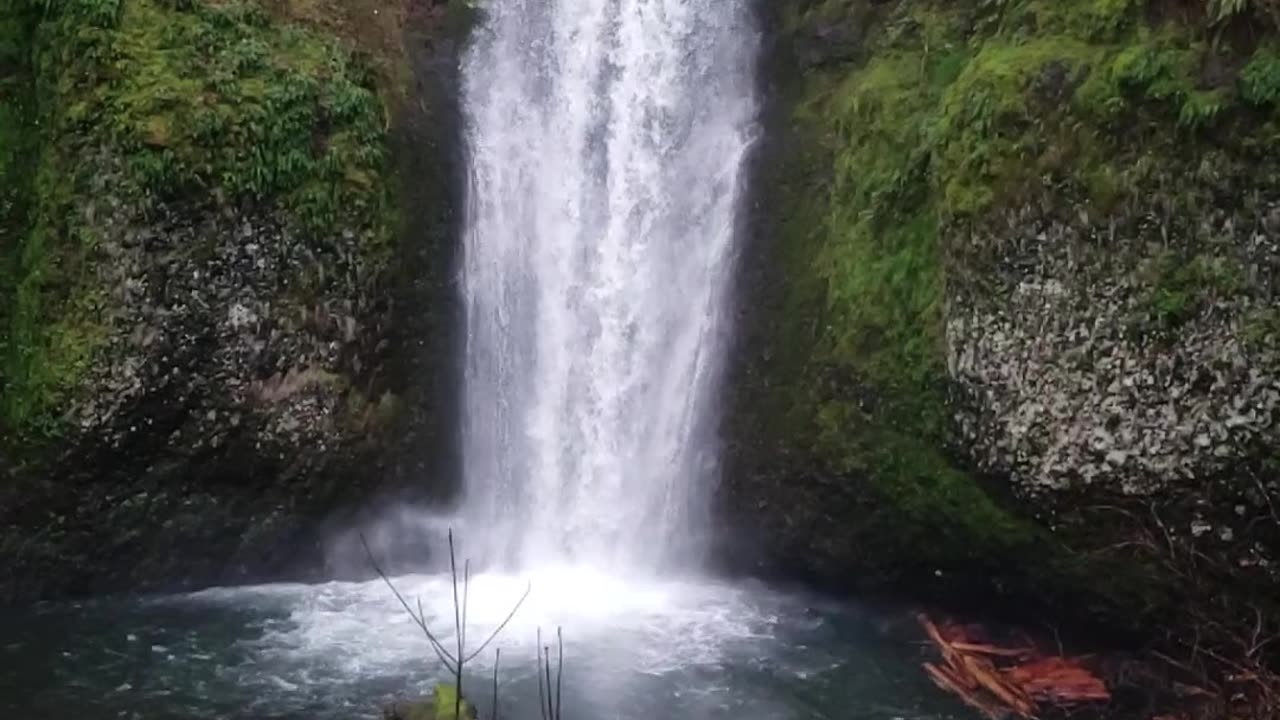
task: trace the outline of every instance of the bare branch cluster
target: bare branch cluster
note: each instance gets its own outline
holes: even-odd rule
[[[487,648],[511,620],[530,594],[532,588],[531,582],[505,618],[475,650],[467,652],[467,614],[470,584],[470,564],[468,559],[463,564],[461,597],[459,597],[459,578],[453,534],[451,529],[448,536],[455,622],[454,647],[452,651],[443,644],[430,628],[423,610],[420,597],[416,598],[416,610],[395,586],[377,561],[363,533],[359,536],[370,563],[379,576],[392,592],[413,621],[422,630],[435,654],[454,679],[455,698],[454,719],[460,720],[463,694],[463,677],[465,666]],[[495,650],[495,659],[493,681],[493,720],[497,719],[497,696],[499,651]]]
[[[561,720],[561,708],[563,665],[563,637],[561,628],[557,627],[557,664],[554,685],[552,679],[550,646],[543,645],[540,627],[537,636],[538,669],[537,678],[539,686],[539,709],[542,720]]]

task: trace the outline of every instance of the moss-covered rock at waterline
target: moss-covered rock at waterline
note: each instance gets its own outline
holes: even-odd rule
[[[436,686],[431,697],[415,701],[402,701],[394,703],[384,708],[383,714],[384,720],[449,720],[455,718],[461,718],[465,720],[474,720],[479,716],[476,708],[464,698],[459,701],[456,687],[450,684],[442,683]]]
[[[11,571],[0,585],[0,598],[232,579],[277,567],[309,540],[307,528],[328,510],[364,494],[377,479],[378,452],[399,412],[406,379],[389,371],[420,351],[394,332],[399,307],[434,303],[427,271],[402,293],[398,267],[420,242],[444,243],[434,226],[445,209],[417,207],[418,231],[405,228],[397,167],[413,153],[392,159],[388,149],[405,130],[400,119],[426,113],[424,102],[405,103],[411,73],[400,36],[405,8],[392,0],[345,3],[241,0],[69,0],[3,4],[5,91],[28,101],[5,109],[0,132],[21,137],[19,203],[6,199],[0,297],[0,473],[0,556]],[[14,164],[6,144],[5,180]]]
[[[1276,419],[1280,373],[1270,309],[1276,302],[1280,191],[1275,182],[1280,135],[1274,67],[1278,30],[1264,12],[1213,17],[1204,5],[1111,0],[1071,3],[1026,0],[963,4],[909,0],[887,3],[835,1],[787,3],[777,11],[774,139],[765,152],[757,206],[760,247],[771,259],[748,271],[749,312],[731,430],[733,461],[725,493],[737,512],[779,539],[790,562],[844,582],[868,585],[920,583],[951,591],[968,579],[979,589],[1078,602],[1138,626],[1178,607],[1232,606],[1240,617],[1272,608],[1279,529],[1271,511],[1280,490],[1266,469],[1280,453]]]

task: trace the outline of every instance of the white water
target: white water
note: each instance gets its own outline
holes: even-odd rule
[[[462,283],[467,316],[464,428],[464,500],[455,518],[417,518],[417,533],[436,536],[445,524],[459,530],[459,555],[483,570],[469,583],[465,621],[469,649],[498,626],[528,585],[533,591],[498,639],[524,716],[531,716],[536,634],[564,627],[576,717],[652,717],[669,711],[667,693],[685,693],[681,717],[786,717],[770,698],[745,699],[728,677],[777,657],[783,608],[789,633],[817,630],[790,599],[762,588],[731,585],[679,573],[696,565],[709,493],[716,479],[716,394],[725,347],[734,237],[744,160],[755,131],[753,69],[757,39],[746,0],[491,0],[463,67],[463,105],[470,156]],[[244,607],[278,607],[288,614],[248,649],[248,664],[282,688],[359,685],[425,665],[421,693],[441,670],[392,592],[377,582],[214,590],[193,599]],[[453,635],[453,585],[445,575],[417,575],[394,580],[442,636]],[[836,664],[828,655],[811,653],[786,662],[785,674],[817,672]],[[407,521],[401,516],[373,535],[375,547],[395,538]],[[488,652],[475,662],[483,671],[494,656]]]
[[[855,608],[752,584],[652,579],[639,584],[580,568],[546,568],[517,576],[489,573],[473,580],[468,606],[468,646],[474,646],[505,618],[511,602],[532,578],[535,591],[498,638],[501,718],[535,720],[539,717],[535,654],[537,631],[554,650],[553,627],[564,626],[564,717],[568,720],[802,720],[939,720],[950,715],[930,710],[916,647],[880,636],[879,619]],[[0,715],[7,717],[71,717],[99,720],[155,718],[264,718],[328,720],[381,717],[380,707],[392,699],[426,695],[448,676],[419,630],[380,581],[360,583],[290,584],[213,589],[182,596],[104,599],[81,605],[41,606],[0,618]],[[395,578],[397,587],[422,609],[447,646],[453,646],[452,586],[443,575],[415,575]],[[491,717],[492,648],[469,663],[464,691]]]
[[[856,610],[755,586],[676,577],[670,570],[697,550],[696,533],[715,472],[715,391],[724,348],[725,313],[740,176],[756,113],[750,78],[756,40],[744,0],[490,0],[489,17],[465,66],[465,102],[472,159],[464,280],[468,316],[465,431],[466,497],[461,518],[393,517],[372,535],[376,547],[412,526],[427,537],[461,519],[462,555],[487,562],[491,570],[471,580],[465,607],[469,651],[498,626],[529,583],[533,592],[500,636],[503,718],[531,720],[539,715],[535,654],[537,632],[565,628],[565,718],[740,720],[939,718],[918,710],[919,688],[899,681],[918,674],[916,653],[887,654]],[[42,609],[0,627],[0,712],[15,717],[377,718],[381,702],[429,693],[445,672],[392,593],[377,581],[228,588],[120,605]],[[415,575],[393,580],[450,646],[454,587],[445,575]],[[484,706],[494,654],[478,655],[464,692]]]
[[[771,609],[782,597],[763,588],[704,581],[653,581],[637,584],[608,573],[587,571],[577,567],[546,568],[517,575],[488,573],[473,579],[469,589],[467,620],[468,649],[473,650],[507,618],[515,602],[531,584],[534,589],[494,643],[513,668],[525,670],[535,656],[538,633],[554,648],[556,627],[564,627],[567,656],[592,681],[635,673],[658,675],[697,666],[716,667],[734,647],[743,643],[771,643],[778,619]],[[317,586],[279,585],[209,590],[189,596],[192,601],[247,605],[273,603],[289,607],[289,623],[264,635],[258,646],[258,659],[304,665],[320,657],[330,657],[332,681],[354,681],[372,674],[394,674],[427,661],[428,667],[436,666],[422,635],[391,592],[380,581],[361,583],[332,583]],[[454,609],[450,579],[441,575],[414,575],[394,579],[397,589],[414,603],[421,602],[427,619],[448,647],[452,647]],[[475,667],[492,668],[493,653],[477,655]],[[593,665],[581,662],[588,652],[601,658]]]
[[[757,38],[746,0],[492,0],[464,64],[464,108],[470,157],[463,279],[467,317],[464,431],[464,519],[470,554],[486,565],[526,569],[561,563],[639,573],[695,557],[709,489],[716,479],[715,402],[726,336],[725,317],[743,162],[754,131],[753,69]]]

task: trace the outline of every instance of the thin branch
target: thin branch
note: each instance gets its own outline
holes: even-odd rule
[[[539,696],[539,706],[540,716],[542,720],[548,720],[546,712],[547,707],[544,692],[542,665],[541,636],[540,626],[537,630],[537,643],[535,647],[535,651],[537,656],[537,680]]]
[[[468,623],[467,618],[469,595],[469,581],[470,577],[469,568],[469,559],[464,561],[464,576],[462,608],[461,641],[462,646],[466,647],[466,639]]]
[[[360,532],[359,537],[371,564],[384,583],[388,586],[407,613],[423,631],[441,662],[452,672],[456,672],[456,659],[451,656],[430,630],[425,620],[425,616],[416,615],[411,607],[394,585],[378,563],[370,548],[364,535]],[[419,609],[421,607],[419,599]]]
[[[1271,495],[1266,486],[1261,479],[1255,478],[1255,482],[1258,487],[1260,493],[1268,508],[1270,516],[1275,524],[1280,528],[1280,514],[1278,514],[1275,505],[1271,499]]]
[[[507,617],[503,620],[486,640],[473,652],[466,656],[464,663],[469,662],[477,656],[492,642],[511,620],[527,598],[531,592],[532,586],[530,581],[520,599],[513,607]]]
[[[554,714],[552,706],[552,689],[550,671],[550,661],[549,646],[544,646],[543,650],[545,658],[545,663],[544,667],[545,673],[547,692],[547,713],[551,720],[557,720],[557,716]]]
[[[1148,507],[1151,516],[1164,535],[1169,549],[1170,558],[1175,561],[1177,560],[1177,551],[1174,540],[1172,535],[1158,515],[1154,503],[1150,503]]]
[[[435,648],[436,655],[442,654],[450,660],[452,660],[454,665],[457,665],[458,658],[452,656],[437,639],[431,637],[431,647]],[[414,599],[417,601],[417,622],[420,626],[426,624],[426,612],[422,611],[422,596],[418,596]],[[446,665],[449,671],[453,672],[453,667]],[[412,616],[412,611],[409,615]]]
[[[498,720],[499,714],[498,680],[500,659],[500,648],[495,650],[495,659],[493,671],[493,679],[491,720]]]
[[[433,647],[436,651],[438,656],[442,655],[453,663],[446,662],[446,668],[452,673],[456,664],[457,659],[452,656],[437,639],[429,636]],[[416,601],[418,612],[418,617],[414,619],[419,623],[420,627],[425,626],[425,613],[422,607],[420,596],[416,596]],[[412,618],[412,612],[410,614]]]
[[[558,663],[556,679],[556,720],[560,720],[561,716],[562,683],[563,671],[563,643],[562,630],[558,625],[557,630],[558,652]]]
[[[458,661],[455,674],[455,707],[454,720],[460,720],[460,714],[461,706],[464,659],[463,632],[458,592],[458,581],[456,565],[456,559],[452,529],[448,530],[448,542],[450,554],[450,561],[455,618],[455,637]]]

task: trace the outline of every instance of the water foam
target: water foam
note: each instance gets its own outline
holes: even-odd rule
[[[716,666],[728,652],[744,643],[769,641],[777,618],[767,609],[770,595],[761,589],[690,579],[638,582],[588,568],[560,565],[521,575],[485,574],[472,578],[467,593],[467,644],[473,650],[498,627],[527,588],[532,591],[493,645],[509,657],[531,662],[539,630],[549,643],[556,627],[564,627],[571,657],[581,668],[584,652],[606,661],[612,672],[660,674],[699,665]],[[334,677],[361,677],[382,672],[394,674],[411,665],[435,665],[426,639],[382,581],[358,583],[336,582],[319,585],[284,584],[207,590],[184,598],[185,602],[278,607],[287,614],[267,628],[253,648],[257,661],[297,666],[322,658]],[[441,575],[413,575],[392,579],[397,589],[414,605],[420,601],[430,627],[447,647],[453,648],[454,605],[451,579]],[[484,652],[475,660],[475,668],[490,667],[493,657]]]

